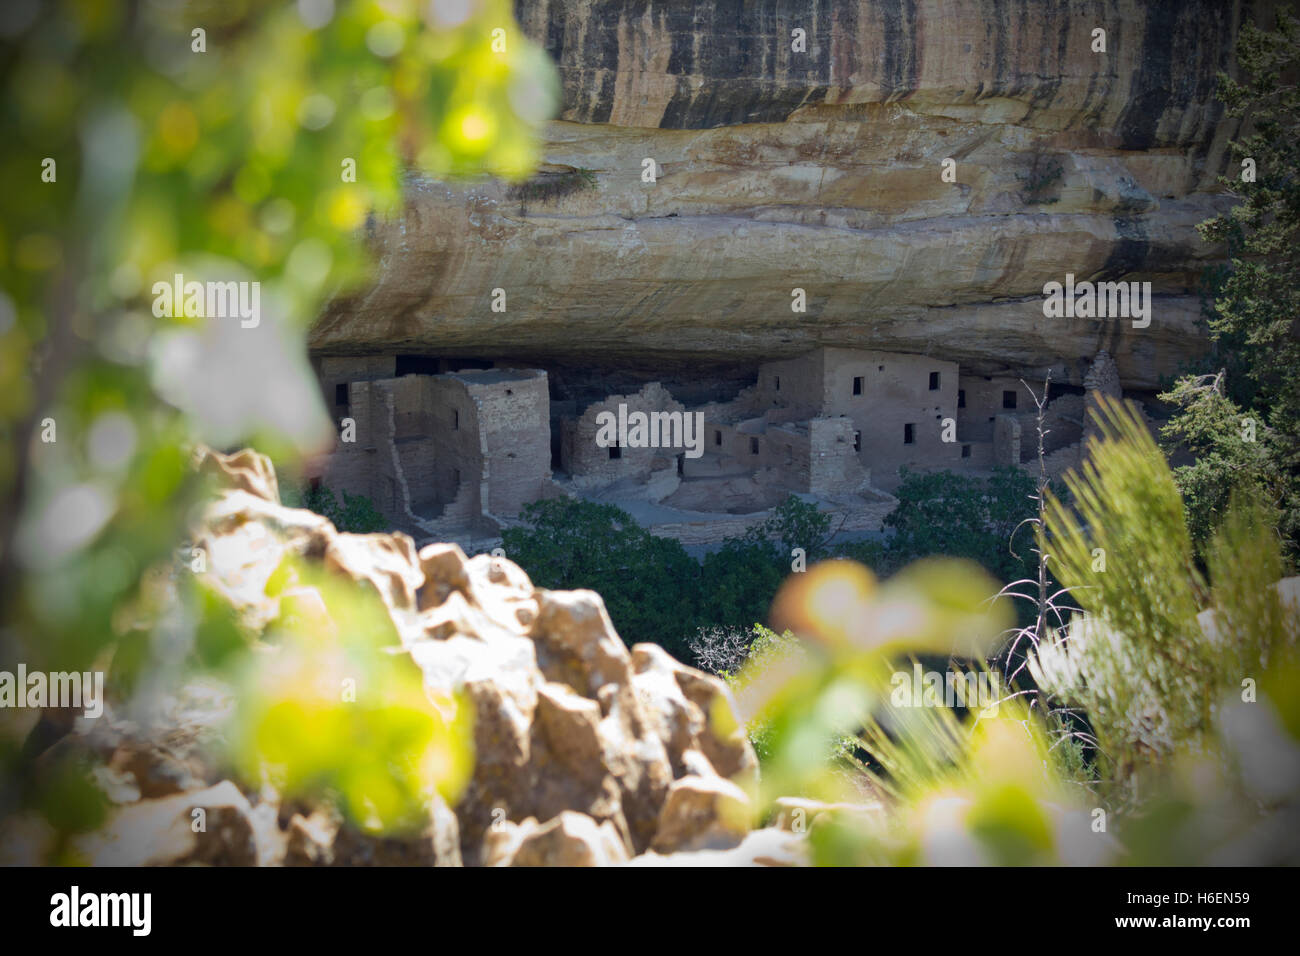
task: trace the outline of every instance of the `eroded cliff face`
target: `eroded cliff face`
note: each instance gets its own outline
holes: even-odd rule
[[[860,0],[854,3],[545,1],[515,4],[520,23],[558,62],[564,90],[562,116],[547,129],[541,182],[553,187],[549,198],[515,199],[507,184],[411,182],[405,218],[375,228],[381,268],[373,289],[330,306],[312,336],[314,350],[337,354],[394,350],[672,368],[781,358],[824,345],[938,354],[978,373],[1056,371],[1056,378],[1078,384],[1099,348],[1113,355],[1126,388],[1151,388],[1205,348],[1195,287],[1203,268],[1221,254],[1198,238],[1194,226],[1229,204],[1213,183],[1227,167],[1226,143],[1235,130],[1214,98],[1215,72],[1228,68],[1242,12],[1226,0],[1011,2],[1007,0]],[[1135,328],[1131,319],[1044,318],[1043,284],[1083,278],[1150,281],[1155,295],[1149,328]],[[790,309],[795,287],[806,291],[807,313]],[[491,311],[493,289],[506,291],[506,312]],[[794,29],[806,30],[806,53],[791,50]],[[1106,52],[1093,52],[1096,28],[1105,29]],[[955,183],[941,177],[945,159],[955,160]],[[642,179],[647,159],[654,160],[655,182]]]

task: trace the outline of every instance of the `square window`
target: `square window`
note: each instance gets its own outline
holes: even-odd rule
[[[940,372],[929,372],[929,391],[940,390]]]
[[[853,378],[852,395],[862,395],[864,386],[864,376],[856,376]]]
[[[608,456],[610,460],[621,459],[621,447],[617,445],[611,445],[608,449]]]
[[[1004,390],[1002,394],[1002,407],[1005,409],[1017,409],[1017,393],[1013,390]]]
[[[959,389],[958,394],[958,408],[961,409],[966,407],[966,395],[965,390]]]
[[[915,424],[904,424],[904,444],[914,444],[915,434]]]
[[[341,406],[345,406],[349,405],[349,387],[347,383],[341,383],[336,385],[335,392],[335,404]]]

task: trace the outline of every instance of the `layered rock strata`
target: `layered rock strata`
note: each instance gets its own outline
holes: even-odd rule
[[[1114,357],[1124,388],[1152,388],[1205,348],[1195,288],[1202,269],[1222,254],[1198,238],[1195,225],[1226,206],[1213,182],[1227,170],[1226,143],[1235,130],[1214,98],[1216,71],[1229,68],[1241,10],[1219,0],[1021,4],[935,0],[778,3],[550,1],[515,5],[522,26],[558,63],[564,95],[559,118],[546,132],[541,180],[553,184],[545,200],[516,200],[508,184],[411,182],[405,217],[375,229],[382,270],[373,289],[332,305],[313,333],[313,349],[336,354],[394,351],[499,357],[536,363],[571,358],[578,342],[588,364],[675,367],[792,356],[820,345],[942,355],[979,374],[1054,372],[1054,381],[1080,385],[1089,358],[1103,348]],[[1151,282],[1154,299],[1149,328],[1121,318],[1044,318],[1042,286],[1066,276]],[[507,312],[489,309],[494,288],[507,292]],[[791,312],[794,288],[806,292],[807,312]],[[1094,50],[1097,29],[1105,30],[1105,53]],[[794,30],[805,30],[805,50],[797,53]]]

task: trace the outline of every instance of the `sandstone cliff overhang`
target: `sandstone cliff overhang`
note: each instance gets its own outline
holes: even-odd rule
[[[544,174],[589,173],[593,185],[522,200],[498,182],[451,185],[412,179],[404,218],[374,229],[381,270],[372,289],[332,304],[311,335],[317,353],[354,354],[401,351],[496,358],[534,364],[565,361],[674,368],[789,357],[821,345],[938,354],[981,374],[1054,372],[1055,381],[1079,384],[1089,358],[1102,348],[1114,355],[1125,388],[1153,388],[1205,349],[1196,289],[1202,270],[1222,253],[1199,240],[1194,226],[1228,205],[1213,182],[1227,167],[1226,143],[1236,130],[1214,98],[1216,71],[1230,67],[1240,11],[1217,0],[1007,5],[985,0],[960,6],[928,0],[810,4],[794,13],[770,4],[551,1],[516,5],[521,24],[557,60],[565,91],[560,119],[546,130]],[[1151,282],[1156,296],[1150,328],[1115,319],[1045,319],[1042,286],[1066,275]],[[791,312],[794,288],[806,291],[807,313]],[[806,53],[792,51],[791,30],[807,32]],[[1107,30],[1107,53],[1091,49],[1095,28]],[[955,183],[940,178],[944,159],[956,160]],[[506,312],[490,310],[497,288],[506,292]],[[649,158],[656,181],[642,180]]]

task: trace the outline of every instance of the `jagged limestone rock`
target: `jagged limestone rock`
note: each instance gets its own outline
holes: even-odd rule
[[[278,504],[266,459],[245,451],[231,457],[204,450],[197,456],[198,466],[218,481],[217,497],[206,509],[194,536],[209,551],[208,579],[233,605],[247,626],[259,632],[286,614],[325,614],[312,588],[301,587],[268,597],[265,584],[286,553],[297,555],[376,592],[391,616],[406,654],[432,694],[463,693],[473,705],[475,761],[471,781],[455,808],[439,806],[417,850],[352,839],[347,829],[301,814],[286,821],[286,859],[295,863],[399,861],[477,864],[515,860],[520,865],[550,861],[616,863],[648,850],[735,844],[748,827],[757,762],[722,681],[682,665],[655,645],[624,646],[596,592],[537,590],[517,564],[491,555],[466,556],[457,545],[434,544],[417,551],[405,534],[340,534],[328,522]],[[506,837],[522,827],[518,841]]]

